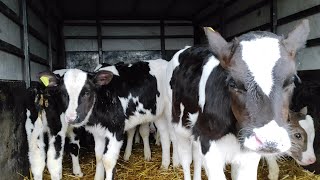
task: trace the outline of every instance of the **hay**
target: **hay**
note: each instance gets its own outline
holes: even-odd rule
[[[127,180],[143,180],[147,179],[149,180],[153,179],[160,180],[179,180],[183,179],[183,172],[181,168],[173,168],[171,164],[168,170],[164,170],[160,168],[161,164],[161,148],[155,145],[151,145],[152,153],[152,161],[148,162],[144,160],[143,145],[135,145],[131,156],[129,161],[127,162],[124,161],[122,156],[124,152],[121,152],[116,168],[117,170],[115,179],[120,180],[124,179]],[[89,180],[94,179],[95,169],[95,157],[93,152],[87,152],[82,149],[80,155],[80,161],[82,172],[84,173],[84,177],[78,178],[72,175],[72,167],[71,158],[67,155],[65,155],[63,171],[63,180],[73,180],[82,179]],[[316,175],[304,169],[296,164],[294,160],[289,160],[285,161],[279,162],[280,170],[279,180],[320,180],[320,175]],[[268,174],[268,170],[265,161],[261,161],[258,171],[258,179],[264,180],[267,179]],[[44,178],[46,180],[50,180],[49,172],[45,169]],[[230,178],[230,166],[226,167],[226,173],[229,180]],[[207,179],[203,170],[202,175],[202,179],[205,180]],[[28,180],[28,177],[24,177],[25,180]]]

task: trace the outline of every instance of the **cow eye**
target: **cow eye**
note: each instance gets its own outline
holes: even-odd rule
[[[235,81],[233,80],[235,79],[230,79],[228,84],[230,88],[236,89],[237,87],[237,85]]]
[[[300,133],[295,133],[294,136],[298,139],[300,140],[302,137]]]

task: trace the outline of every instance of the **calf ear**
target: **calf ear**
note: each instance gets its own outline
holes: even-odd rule
[[[211,49],[213,53],[217,55],[220,62],[223,67],[226,68],[230,65],[231,53],[230,52],[231,47],[231,43],[228,43],[219,33],[215,31],[210,27],[204,27],[204,30],[207,37],[210,48]]]
[[[303,107],[300,111],[301,114],[306,115],[307,115],[308,111],[307,106]]]
[[[97,72],[94,79],[95,84],[100,85],[100,86],[109,84],[113,77],[113,73],[109,71],[102,70],[102,71]]]
[[[290,54],[291,56],[295,56],[295,55],[297,51],[305,46],[310,30],[309,24],[309,20],[308,19],[304,19],[296,26],[294,30],[289,33],[287,39],[286,39],[283,41],[286,48]]]
[[[50,71],[43,71],[45,72],[40,72],[38,75],[38,76],[40,83],[41,83],[46,87],[53,87],[58,85],[59,84],[59,80],[60,80],[55,74]]]

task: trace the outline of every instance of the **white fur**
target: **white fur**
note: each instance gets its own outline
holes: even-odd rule
[[[212,56],[208,59],[207,63],[203,66],[203,68],[200,80],[199,87],[199,105],[203,111],[205,103],[206,98],[205,91],[206,87],[206,83],[209,77],[209,76],[214,68],[219,65],[220,61],[213,56]]]
[[[53,71],[54,74],[58,74],[59,76],[63,76],[65,73],[66,71],[67,73],[68,69],[61,69]]]
[[[305,129],[305,130],[307,134],[307,149],[306,151],[302,153],[302,159],[300,163],[307,164],[310,159],[314,159],[315,161],[316,157],[314,153],[314,149],[313,146],[315,135],[314,123],[312,118],[310,115],[306,115],[306,119],[304,120],[300,120],[299,123],[302,128]]]
[[[128,161],[131,155],[132,151],[132,144],[136,129],[136,127],[132,128],[127,131],[127,143],[124,155],[124,160],[127,161]]]
[[[129,64],[128,67],[132,67],[132,64]]]
[[[249,41],[241,41],[240,43],[242,46],[242,58],[247,65],[254,78],[255,81],[266,95],[269,96],[273,86],[273,69],[280,57],[279,40],[274,38],[264,37],[263,38],[259,38]]]
[[[284,152],[288,150],[291,146],[291,141],[289,137],[288,133],[285,128],[278,126],[274,119],[267,124],[259,128],[254,128],[253,131],[262,143],[263,144],[267,142],[275,142],[277,145],[276,149],[279,149],[279,151]],[[259,144],[254,136],[250,136],[249,138],[246,137],[244,142],[244,146],[254,151],[258,150],[260,148],[260,144]]]
[[[104,70],[112,72],[113,74],[119,76],[119,73],[115,66],[106,66],[108,67],[104,67],[97,70],[101,71]]]
[[[269,180],[278,180],[279,176],[279,167],[277,163],[276,157],[274,156],[268,156],[264,158],[267,160],[265,161],[267,161],[269,173],[268,176]]]
[[[84,72],[80,70],[76,69],[71,69],[67,71],[64,76],[64,82],[67,92],[69,96],[69,103],[67,109],[65,113],[66,117],[66,121],[72,121],[75,119],[76,119],[77,114],[76,110],[78,106],[78,98],[83,87],[84,86],[87,79],[87,74]]]
[[[226,179],[225,175],[223,170],[226,163],[231,163],[232,167],[232,179],[247,180],[253,180],[257,179],[257,172],[258,164],[260,159],[260,155],[254,152],[249,152],[242,150],[238,141],[236,137],[232,134],[228,134],[216,141],[211,141],[209,150],[203,157],[203,161],[206,172],[209,180],[215,179],[216,180],[222,180]]]
[[[121,140],[120,142],[116,140],[115,134],[111,133],[107,128],[103,127],[99,124],[98,125],[92,126],[85,126],[86,130],[93,134],[95,140],[95,144],[96,162],[97,162],[96,169],[95,180],[99,180],[104,178],[104,169],[106,173],[106,179],[112,179],[112,171],[115,166],[120,152],[120,148],[121,148],[123,142]],[[105,148],[105,142],[107,137],[109,140],[109,142],[107,146],[108,150],[104,155],[103,152]]]

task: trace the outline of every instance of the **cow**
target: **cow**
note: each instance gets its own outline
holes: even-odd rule
[[[25,128],[27,136],[29,150],[28,151],[28,155],[32,173],[35,180],[41,180],[43,177],[43,173],[46,163],[52,179],[54,180],[62,178],[62,162],[64,150],[65,138],[69,139],[70,154],[72,159],[73,167],[73,174],[79,177],[83,176],[79,163],[78,155],[80,146],[77,134],[77,130],[68,126],[64,119],[64,114],[61,107],[61,98],[59,98],[59,93],[45,88],[41,83],[36,83],[38,84],[27,89],[25,102],[26,108],[26,117]],[[58,76],[62,76],[65,70],[53,71]]]
[[[204,28],[210,47],[186,47],[175,54],[168,65],[166,82],[169,87],[167,92],[171,106],[171,121],[174,137],[172,138],[173,144],[177,146],[179,159],[183,169],[185,180],[190,179],[190,164],[193,158],[195,176],[201,169],[201,165],[204,166],[208,179],[225,180],[224,167],[226,163],[231,163],[231,173],[232,179],[257,179],[257,169],[260,158],[265,155],[274,155],[285,152],[292,146],[289,136],[290,132],[287,122],[290,101],[296,76],[295,59],[296,52],[305,45],[310,29],[308,20],[303,20],[286,38],[264,31],[255,31],[244,34],[228,42],[211,28]],[[193,179],[202,179],[199,176]]]
[[[301,112],[296,112],[290,111],[288,121],[291,128],[291,132],[290,137],[292,143],[292,147],[285,153],[290,156],[300,165],[306,166],[315,163],[316,159],[313,146],[315,134],[314,122],[312,117],[307,114],[307,107],[305,107],[299,111]],[[275,156],[267,156],[266,159],[268,166],[269,171],[268,178],[271,180],[278,180],[279,174],[279,168]]]
[[[104,170],[106,173],[106,179],[112,179],[114,174],[114,170],[123,141],[125,131],[143,123],[154,121],[159,130],[162,146],[162,167],[167,168],[170,162],[170,143],[165,112],[166,103],[165,88],[163,72],[166,72],[167,61],[159,59],[150,61],[143,61],[132,64],[118,64],[102,68],[97,72],[92,74],[76,69],[71,69],[67,71],[62,79],[49,72],[43,72],[39,76],[47,78],[49,82],[47,88],[54,88],[61,92],[62,106],[65,116],[65,121],[70,125],[76,127],[84,126],[86,130],[93,134],[95,142],[96,168],[95,180],[104,179]]]

